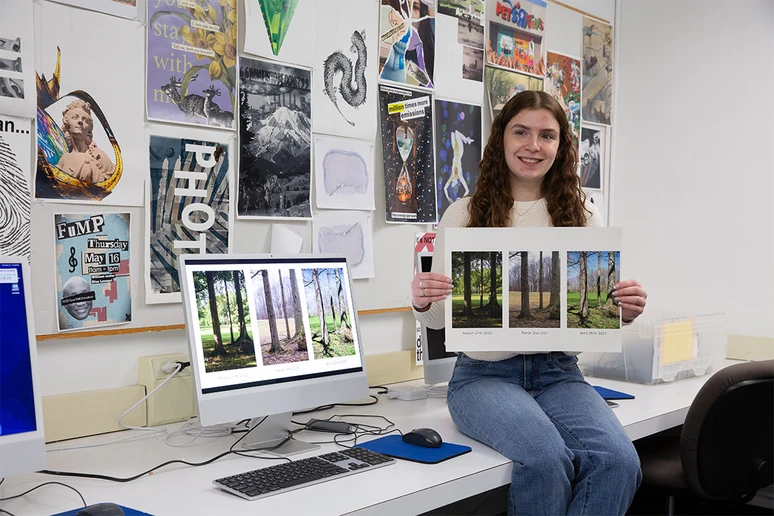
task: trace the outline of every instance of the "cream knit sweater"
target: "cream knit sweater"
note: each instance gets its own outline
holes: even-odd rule
[[[434,243],[434,256],[441,257],[432,261],[432,272],[446,275],[444,259],[444,228],[466,227],[469,220],[468,206],[470,198],[466,197],[450,205],[444,214],[438,226]],[[545,199],[541,199],[536,202],[515,202],[511,212],[512,227],[553,227]],[[445,321],[445,302],[435,302],[427,312],[414,312],[415,318],[420,322],[431,328],[440,329],[444,327]],[[520,354],[515,352],[493,351],[495,352],[470,352],[465,354],[474,359],[488,361],[498,361],[507,359]],[[601,216],[594,204],[587,200],[584,207],[592,213],[588,217],[586,227],[600,227],[604,225]],[[520,217],[517,212],[523,214],[523,221],[519,222]]]

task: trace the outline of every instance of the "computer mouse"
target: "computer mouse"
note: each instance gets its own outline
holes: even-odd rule
[[[119,505],[112,503],[106,502],[104,503],[99,503],[83,508],[76,513],[76,516],[124,516],[124,511]]]
[[[431,448],[439,448],[443,442],[439,433],[433,429],[427,428],[419,428],[413,430],[410,432],[403,435],[402,440],[407,443],[419,446]]]

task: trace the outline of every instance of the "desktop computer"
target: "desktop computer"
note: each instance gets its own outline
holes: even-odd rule
[[[0,478],[42,470],[46,468],[46,461],[41,400],[39,385],[35,330],[33,317],[29,267],[25,257],[0,257]]]

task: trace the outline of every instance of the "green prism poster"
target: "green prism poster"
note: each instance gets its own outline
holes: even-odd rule
[[[298,2],[298,0],[260,0],[259,2],[267,31],[273,54],[278,55],[283,43]]]

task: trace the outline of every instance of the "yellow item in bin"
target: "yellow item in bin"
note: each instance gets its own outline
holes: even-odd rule
[[[694,323],[692,318],[684,321],[674,322],[664,322],[661,329],[662,343],[661,364],[663,365],[686,361],[690,361],[694,359]]]

